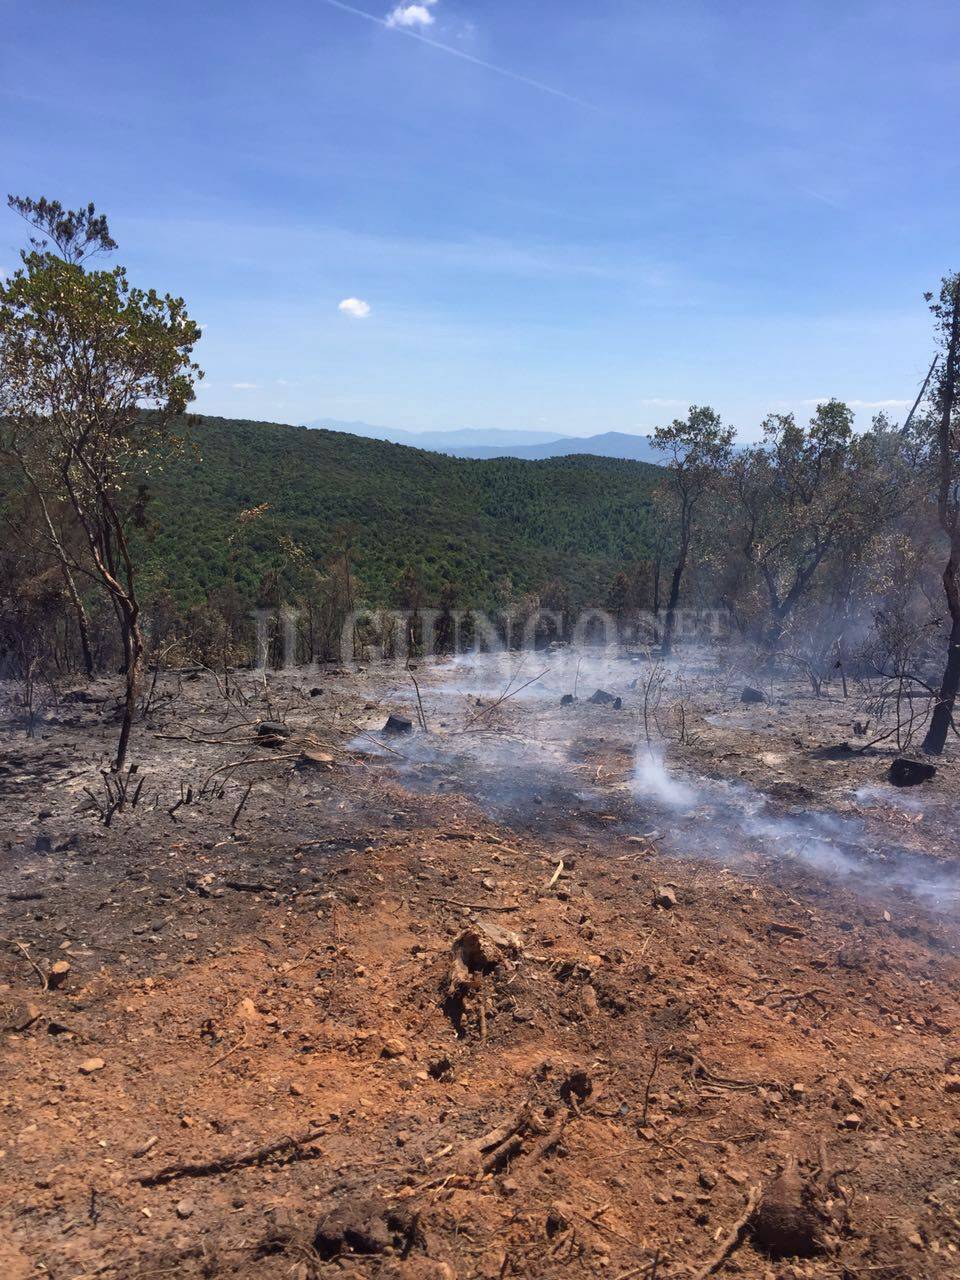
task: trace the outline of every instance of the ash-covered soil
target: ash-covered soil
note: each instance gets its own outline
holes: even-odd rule
[[[0,1016],[0,1276],[11,1278],[406,1276],[416,1278],[588,1275],[611,1277],[935,1277],[960,1275],[960,1078],[956,742],[931,783],[900,791],[885,781],[894,746],[853,730],[866,717],[854,691],[815,698],[798,683],[764,687],[765,703],[741,704],[742,679],[706,664],[669,681],[643,730],[645,664],[529,656],[520,672],[481,663],[254,676],[161,675],[136,733],[124,805],[102,775],[116,730],[114,684],[104,680],[59,699],[28,735],[7,687],[0,776]],[[388,737],[379,733],[389,711],[420,719],[428,729]],[[587,701],[597,686],[623,705]]]

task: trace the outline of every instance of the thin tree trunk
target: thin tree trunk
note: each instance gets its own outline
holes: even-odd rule
[[[672,651],[676,612],[679,600],[681,584],[688,554],[689,543],[687,538],[683,538],[679,556],[672,577],[661,646],[661,653],[663,657],[669,657]]]
[[[943,752],[953,720],[953,712],[960,689],[960,553],[960,544],[952,554],[944,573],[944,584],[952,621],[947,659],[938,696],[923,747],[925,753],[938,755]]]
[[[126,656],[125,690],[124,711],[114,768],[117,773],[123,768],[126,760],[142,674],[144,647],[143,635],[138,618],[134,612],[131,617],[125,614],[126,627],[124,637],[124,645]]]
[[[84,666],[87,677],[91,678],[94,673],[94,662],[90,643],[88,622],[84,605],[80,595],[62,542],[51,517],[45,496],[22,458],[19,465],[38,498],[50,540],[63,575],[68,595],[76,615],[79,638]]]
[[[960,278],[953,287],[951,324],[942,389],[938,435],[939,441],[940,482],[938,504],[940,523],[949,540],[950,552],[943,576],[943,583],[952,624],[946,664],[939,695],[923,746],[925,753],[938,755],[942,753],[952,721],[954,707],[960,685],[960,515],[952,492],[955,482],[955,461],[952,449],[953,414],[955,405],[957,364],[960,353]]]
[[[70,600],[76,617],[80,647],[85,671],[88,678],[92,678],[94,674],[94,661],[90,643],[89,628],[85,608],[68,565],[61,560],[61,568]]]

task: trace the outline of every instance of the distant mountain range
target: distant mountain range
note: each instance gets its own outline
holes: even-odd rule
[[[618,432],[579,437],[558,437],[553,433],[534,430],[470,429],[415,432],[376,426],[358,421],[348,422],[330,419],[319,419],[306,424],[309,428],[322,428],[444,453],[455,457],[484,459],[510,457],[533,460],[574,455],[586,455],[651,462],[660,460],[648,437]]]

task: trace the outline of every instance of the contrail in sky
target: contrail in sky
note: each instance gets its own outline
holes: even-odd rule
[[[403,27],[392,26],[384,19],[344,2],[344,0],[322,0],[329,6],[354,15],[376,24],[394,33],[413,39],[475,65],[558,98],[591,110],[600,110],[596,106],[565,92],[526,76],[476,57],[460,49],[435,40]]]

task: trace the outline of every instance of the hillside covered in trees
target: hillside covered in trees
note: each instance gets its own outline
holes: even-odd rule
[[[461,459],[334,431],[187,415],[203,371],[192,357],[201,332],[179,298],[132,286],[123,267],[94,271],[86,262],[117,247],[94,205],[73,212],[50,200],[11,197],[10,204],[37,233],[0,295],[0,449],[9,486],[0,511],[10,533],[0,558],[0,662],[24,682],[31,715],[37,681],[81,668],[90,676],[113,665],[126,673],[124,715],[116,766],[122,768],[148,654],[229,666],[254,656],[339,659],[344,626],[361,610],[385,606],[409,611],[408,640],[428,651],[450,645],[452,611],[509,607],[514,624],[544,608],[559,618],[563,636],[578,609],[599,605],[611,610],[621,635],[649,609],[655,624],[644,636],[670,657],[681,610],[720,610],[766,668],[779,661],[805,673],[818,693],[836,669],[873,672],[928,699],[927,752],[943,752],[960,684],[960,518],[957,445],[960,363],[960,276],[947,276],[928,299],[934,319],[935,356],[914,408],[901,425],[879,413],[868,430],[855,430],[854,409],[838,399],[820,401],[807,423],[786,412],[766,416],[757,445],[746,445],[709,405],[691,405],[686,416],[656,428],[651,442],[666,466],[598,457]],[[362,621],[363,642],[394,644],[396,621],[382,612]],[[422,636],[424,608],[444,618],[445,636]]]
[[[614,576],[624,565],[648,555],[653,534],[652,494],[661,470],[647,464],[586,456],[531,462],[512,459],[464,460],[344,433],[201,416],[188,427],[191,444],[151,485],[143,538],[150,597],[166,595],[180,608],[194,606],[227,587],[253,606],[271,575],[283,571],[301,550],[312,564],[324,564],[346,547],[362,600],[377,604],[394,604],[400,579],[415,579],[426,600],[437,601],[445,590],[466,606],[490,605],[559,580],[575,604],[602,601]]]

